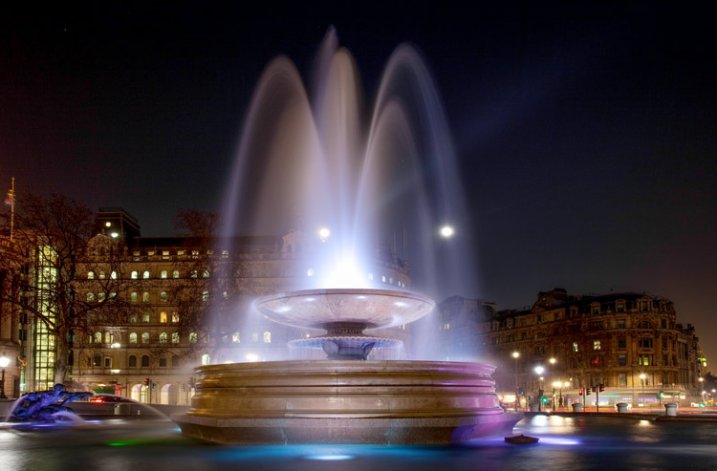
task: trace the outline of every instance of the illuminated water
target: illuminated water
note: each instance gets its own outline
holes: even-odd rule
[[[239,447],[221,447],[195,443],[181,437],[177,429],[169,422],[122,424],[114,428],[104,427],[102,432],[88,430],[62,431],[57,435],[52,431],[21,433],[0,429],[0,460],[4,469],[21,470],[101,469],[120,470],[136,468],[159,470],[198,470],[219,469],[242,470],[457,470],[611,470],[717,470],[717,421],[706,423],[674,422],[669,423],[623,418],[537,416],[519,423],[514,432],[540,437],[537,445],[510,445],[499,439],[478,442],[464,447],[341,446],[329,445]]]

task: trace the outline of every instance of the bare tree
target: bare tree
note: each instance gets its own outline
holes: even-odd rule
[[[22,269],[14,270],[12,286],[0,294],[2,301],[18,306],[15,311],[39,324],[47,335],[54,338],[54,383],[63,383],[67,379],[71,347],[74,337],[88,333],[90,325],[101,323],[109,324],[126,317],[130,306],[120,294],[124,290],[121,263],[125,246],[110,238],[94,239],[94,247],[90,242],[95,237],[93,212],[81,203],[61,195],[44,196],[25,194],[19,200],[14,237],[19,256],[24,262]]]

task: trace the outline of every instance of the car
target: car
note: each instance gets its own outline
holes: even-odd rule
[[[87,402],[96,403],[100,404],[103,403],[133,403],[137,401],[124,397],[110,394],[95,394],[87,399]]]

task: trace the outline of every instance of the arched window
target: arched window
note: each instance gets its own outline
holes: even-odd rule
[[[128,367],[131,368],[135,368],[137,365],[137,357],[134,355],[130,355],[128,361]]]
[[[143,345],[144,344],[148,344],[150,341],[150,335],[148,332],[144,332],[143,334],[142,332],[142,337],[141,337]]]
[[[206,365],[210,364],[210,355],[208,354],[203,354],[201,358],[201,363],[202,365]]]
[[[180,337],[178,332],[173,332],[172,335],[172,343],[174,344],[178,344],[180,340]]]
[[[196,344],[198,341],[198,334],[195,332],[191,332],[189,335],[189,342],[193,344]]]
[[[168,321],[168,316],[166,312],[162,311],[161,313],[160,311],[160,323],[167,323]]]
[[[146,303],[150,302],[150,296],[149,292],[143,292],[142,296],[142,300],[145,304]]]
[[[95,278],[95,275],[93,271],[88,271],[87,275],[87,279],[91,280]]]
[[[263,342],[266,343],[271,343],[271,332],[269,331],[265,331],[263,334]]]
[[[110,278],[114,280],[117,279],[117,275],[116,271],[112,271],[110,275]]]
[[[162,343],[167,343],[168,339],[168,334],[165,332],[161,332],[159,335],[159,342]]]
[[[111,344],[113,339],[113,335],[109,332],[105,332],[105,343],[107,344]]]
[[[150,272],[147,270],[146,269],[143,273],[143,279],[149,279],[150,277]]]
[[[162,270],[160,273],[160,278],[165,279],[168,277],[168,271],[166,270]]]
[[[173,273],[173,278],[179,278],[179,272],[178,270],[174,270]]]
[[[138,300],[138,293],[134,291],[130,293],[130,300],[132,303],[136,303]]]
[[[172,323],[178,323],[179,321],[179,315],[177,312],[173,312],[171,318]]]
[[[95,338],[95,343],[102,343],[102,333],[100,332],[95,332],[94,336]]]
[[[168,300],[168,294],[166,291],[162,291],[160,294],[160,298],[162,302],[167,302]]]
[[[131,279],[138,279],[138,272],[136,270],[132,270],[134,271],[131,271]]]
[[[86,295],[86,300],[88,303],[92,303],[95,301],[95,297],[94,293],[90,292],[89,291]]]
[[[136,332],[131,332],[129,335],[129,343],[132,344],[137,344],[138,336]]]
[[[143,355],[141,358],[141,367],[148,368],[150,363],[148,355]]]

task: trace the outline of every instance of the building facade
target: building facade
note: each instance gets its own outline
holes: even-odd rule
[[[497,388],[506,396],[506,402],[514,402],[517,396],[523,406],[536,401],[543,394],[544,400],[558,406],[578,402],[594,404],[598,395],[601,406],[624,402],[637,406],[646,406],[675,401],[682,403],[700,402],[701,381],[706,363],[702,357],[694,327],[678,323],[673,303],[662,297],[636,293],[622,293],[594,296],[571,296],[563,289],[557,289],[539,293],[537,301],[530,308],[496,311],[485,307],[476,314],[483,319],[478,338],[486,358],[499,367],[496,373]],[[441,310],[445,318],[459,318],[464,316],[465,307],[453,299],[453,303],[441,303]]]

